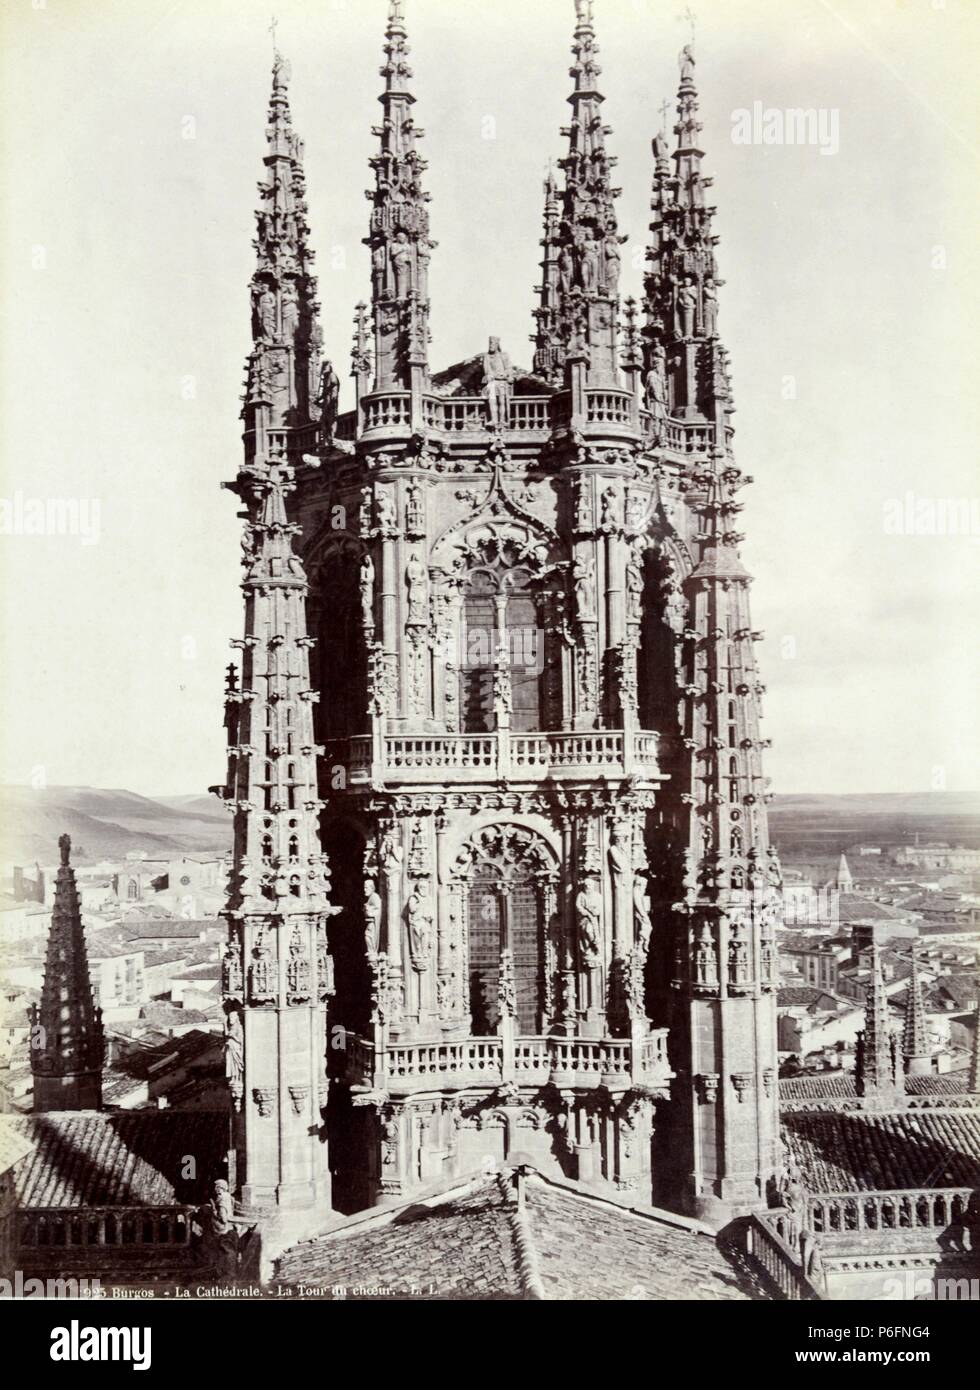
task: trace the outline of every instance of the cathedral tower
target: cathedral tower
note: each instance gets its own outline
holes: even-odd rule
[[[95,1005],[88,964],[78,893],[70,860],[71,839],[66,834],[59,838],[60,864],[57,875],[40,1003],[31,1009],[31,1067],[33,1075],[33,1111],[38,1112],[102,1108],[102,1071],[105,1049],[101,1009]]]
[[[216,788],[234,814],[234,855],[227,909],[228,939],[222,967],[229,1083],[233,1100],[236,1185],[247,1207],[329,1207],[329,1181],[323,1113],[327,1098],[325,1005],[332,987],[327,937],[329,870],[319,844],[317,762],[312,710],[318,694],[310,685],[305,572],[292,544],[298,528],[286,515],[296,449],[313,440],[312,405],[319,363],[316,290],[307,238],[301,143],[290,129],[286,63],[277,52],[274,66],[262,200],[257,216],[257,268],[252,281],[253,349],[249,357],[244,408],[245,464],[230,487],[243,502],[244,636],[232,643],[241,651],[241,671],[230,666],[226,697],[229,766],[224,786]]]
[[[229,691],[232,759],[227,792],[236,807],[236,874],[246,876],[231,904],[230,1015],[245,1015],[245,1107],[255,1068],[276,1069],[273,1019],[301,1009],[319,1038],[331,964],[328,1131],[337,1203],[349,1208],[394,1198],[520,1150],[546,1169],[722,1218],[762,1202],[776,1166],[775,946],[780,867],[768,845],[748,576],[740,560],[728,361],[717,334],[715,242],[700,156],[693,55],[683,53],[673,169],[663,136],[654,141],[654,224],[641,304],[620,296],[621,248],[591,0],[576,1],[567,151],[547,185],[532,369],[517,366],[497,339],[441,373],[429,367],[429,230],[401,0],[390,0],[369,228],[371,303],[356,306],[352,364],[356,409],[338,414],[336,372],[317,363],[313,289],[307,268],[296,279],[297,301],[309,307],[283,339],[279,261],[260,252],[259,301],[269,287],[269,331],[260,316],[250,380],[266,381],[269,352],[281,356],[279,395],[248,393],[246,467],[237,485],[248,506],[247,619],[242,690]],[[247,997],[258,939],[279,962],[295,917],[305,952],[329,942],[322,984],[309,1000]],[[287,664],[298,684],[291,701],[303,721],[289,755],[269,700]],[[299,900],[281,894],[293,856],[283,848],[291,813],[303,873]],[[280,1155],[304,1141],[279,1093]],[[260,621],[260,594],[274,591],[290,614]],[[315,418],[296,378],[320,380]],[[289,185],[296,163],[275,158],[271,178]],[[327,909],[316,816],[335,907]],[[291,1044],[292,1063],[315,1067],[316,1057]],[[253,1064],[247,1028],[264,1028]],[[305,241],[286,248],[306,268]],[[295,807],[282,799],[293,781],[301,788]],[[304,569],[285,543],[294,530]]]

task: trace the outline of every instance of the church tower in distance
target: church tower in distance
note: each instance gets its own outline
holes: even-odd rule
[[[368,232],[372,299],[354,312],[355,410],[338,414],[338,374],[321,364],[295,140],[288,132],[281,70],[276,78],[245,414],[246,463],[236,486],[246,505],[246,628],[241,689],[233,673],[228,694],[230,767],[225,793],[235,809],[236,853],[225,986],[244,1193],[279,1202],[284,1191],[319,1200],[327,1138],[335,1204],[347,1210],[398,1198],[521,1152],[546,1170],[719,1221],[762,1204],[778,1165],[775,1014],[780,868],[767,838],[758,674],[737,522],[744,476],[733,459],[729,362],[720,340],[711,181],[702,174],[693,52],[683,51],[673,152],[661,134],[653,142],[653,219],[641,300],[620,297],[622,245],[591,0],[576,0],[566,153],[544,187],[544,226],[531,369],[518,367],[493,335],[473,357],[433,372],[429,358],[430,229],[403,4],[390,0]]]

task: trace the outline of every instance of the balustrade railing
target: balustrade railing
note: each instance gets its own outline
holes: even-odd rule
[[[17,1215],[18,1244],[27,1249],[56,1251],[98,1247],[126,1247],[147,1246],[176,1248],[189,1246],[191,1236],[191,1225],[196,1209],[189,1206],[168,1207],[99,1207],[78,1211],[55,1208],[33,1208]]]
[[[815,1234],[833,1236],[854,1233],[902,1230],[942,1231],[952,1224],[962,1223],[967,1213],[971,1198],[971,1188],[929,1189],[820,1194],[808,1198],[808,1224]]]
[[[805,1272],[798,1254],[779,1231],[777,1212],[751,1214],[745,1228],[745,1248],[750,1260],[760,1269],[789,1301],[819,1301],[823,1299],[823,1291]]]
[[[571,775],[598,769],[614,770],[624,774],[638,770],[658,770],[658,734],[648,731],[603,730],[587,732],[506,733],[506,768],[500,734],[458,734],[386,735],[380,742],[381,765],[373,767],[374,746],[370,735],[326,741],[325,756],[328,763],[345,765],[350,779],[363,781],[373,777],[401,780],[452,777],[456,774],[465,780],[495,780],[500,775],[531,778]]]
[[[347,1077],[352,1086],[413,1089],[435,1086],[457,1079],[465,1083],[498,1083],[509,1069],[516,1080],[541,1085],[556,1077],[564,1084],[597,1086],[608,1080],[628,1086],[632,1081],[652,1086],[665,1085],[670,1075],[666,1053],[666,1029],[639,1040],[582,1039],[545,1036],[507,1040],[501,1036],[479,1037],[431,1042],[394,1042],[382,1047],[356,1036],[348,1038]]]
[[[586,424],[609,424],[630,427],[633,422],[633,398],[630,393],[612,390],[586,390]]]

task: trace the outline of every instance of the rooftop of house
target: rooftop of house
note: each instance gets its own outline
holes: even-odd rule
[[[812,1112],[783,1115],[782,1132],[805,1187],[812,1193],[835,1193],[980,1186],[980,1112],[973,1110],[921,1110],[894,1112]]]
[[[837,905],[838,920],[843,924],[871,921],[898,920],[908,920],[913,914],[909,911],[902,910],[857,894],[842,892],[839,897]]]
[[[23,1208],[68,1208],[108,1206],[160,1206],[194,1204],[204,1201],[215,1178],[222,1175],[228,1144],[227,1116],[206,1111],[133,1111],[122,1113],[75,1111],[20,1116],[0,1115],[0,1134],[29,1142],[30,1152],[17,1167],[15,1181],[18,1205]],[[185,1177],[188,1154],[195,1157],[195,1177]]]
[[[779,987],[777,994],[777,1008],[802,1008],[834,1011],[842,1007],[853,1009],[857,1007],[853,1000],[842,1000],[826,989],[805,985],[784,985]]]
[[[567,1179],[553,1180],[525,1168],[523,1208],[518,1206],[515,1167],[502,1172],[447,1184],[411,1201],[351,1217],[327,1233],[284,1252],[277,1263],[275,1280],[286,1285],[346,1286],[346,1298],[357,1297],[359,1287],[369,1291],[363,1297],[396,1298],[420,1286],[430,1298],[481,1300],[703,1300],[763,1298],[764,1294],[739,1257],[702,1224],[661,1212],[628,1208]]]
[[[779,1079],[780,1109],[785,1112],[790,1111],[797,1103],[819,1101],[854,1101],[858,1096],[854,1073],[836,1070],[820,1074]],[[963,1070],[949,1073],[905,1077],[905,1091],[909,1097],[934,1097],[938,1100],[945,1096],[962,1096],[967,1094],[967,1072]]]
[[[216,930],[222,925],[214,919],[185,919],[161,918],[150,920],[127,920],[121,924],[124,936],[132,940],[160,938],[175,939],[197,939],[208,930]]]

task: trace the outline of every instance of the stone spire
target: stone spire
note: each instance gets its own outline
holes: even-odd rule
[[[312,426],[319,389],[321,332],[318,322],[317,282],[313,272],[313,253],[309,246],[302,142],[292,129],[288,97],[289,65],[277,50],[274,60],[268,121],[264,179],[259,185],[260,200],[256,215],[256,268],[250,283],[253,346],[246,364],[246,388],[243,406],[247,458],[260,461],[287,451],[291,458],[312,444]]]
[[[666,412],[680,419],[706,419],[723,430],[732,411],[728,358],[718,336],[717,323],[719,280],[714,252],[718,239],[711,228],[714,210],[705,197],[713,181],[702,174],[697,90],[694,82],[695,58],[690,44],[681,51],[673,173],[669,169],[666,138],[660,133],[653,140],[654,165],[651,234],[645,283],[647,378],[652,372],[662,380]]]
[[[557,226],[546,202],[546,264],[553,262],[541,285],[535,360],[548,365],[550,379],[557,385],[563,382],[563,368],[570,355],[587,362],[589,384],[616,385],[619,302],[620,246],[627,238],[619,235],[614,201],[620,190],[611,186],[611,172],[617,160],[606,152],[605,137],[611,132],[600,113],[604,98],[596,86],[600,70],[592,13],[592,0],[575,0],[576,17],[570,73],[574,84],[568,100],[572,108],[571,123],[560,132],[569,140],[567,155],[559,163],[565,175]],[[546,185],[546,199],[555,192]]]
[[[968,1089],[971,1094],[980,1093],[980,1003],[979,1001],[974,1017],[974,1038],[968,1084]]]
[[[907,1073],[911,1075],[930,1074],[932,1069],[932,1056],[928,1045],[925,1010],[917,959],[913,949],[912,966],[906,998],[902,1048]]]
[[[89,971],[78,893],[69,859],[71,843],[67,834],[59,838],[60,857],[40,1004],[31,1008],[31,1061],[35,1112],[101,1108],[102,1068],[105,1048],[101,1009],[95,1006]]]
[[[898,1062],[897,1051],[889,1025],[889,1003],[884,981],[879,947],[873,943],[871,949],[871,977],[868,984],[865,1001],[865,1028],[859,1036],[856,1077],[858,1094],[863,1098],[865,1109],[888,1109],[896,1104],[903,1092],[902,1070]]]
[[[380,70],[386,85],[381,95],[382,123],[372,131],[380,140],[380,152],[369,161],[375,173],[375,187],[366,194],[372,205],[369,236],[365,240],[371,251],[376,391],[412,391],[415,423],[421,424],[421,393],[428,383],[429,300],[428,293],[428,263],[435,244],[429,237],[428,193],[422,190],[420,177],[427,164],[415,147],[423,133],[415,124],[412,113],[415,98],[408,87],[412,75],[404,16],[404,0],[390,0],[384,48],[386,59]]]
[[[560,332],[562,320],[562,296],[559,277],[560,211],[558,187],[553,171],[549,169],[544,184],[544,199],[543,234],[540,244],[543,250],[541,284],[535,288],[539,298],[539,306],[534,312],[536,331],[530,338],[535,345],[532,369],[536,375],[558,385],[563,382],[565,356]]]
[[[241,688],[231,673],[226,694],[229,762],[225,787],[217,789],[234,811],[234,855],[227,908],[228,938],[222,972],[227,1038],[227,1067],[234,1108],[237,1183],[248,1206],[300,1207],[322,1202],[330,1188],[320,1114],[326,1099],[326,1002],[333,989],[327,940],[329,869],[319,841],[318,748],[314,741],[308,650],[313,642],[306,634],[307,577],[292,544],[299,527],[288,520],[285,498],[293,489],[293,467],[279,457],[262,469],[244,467],[232,488],[247,506],[244,551],[245,620],[242,653]]]
[[[835,882],[836,888],[842,892],[848,892],[852,890],[853,886],[853,878],[844,852],[842,851],[839,860]]]

